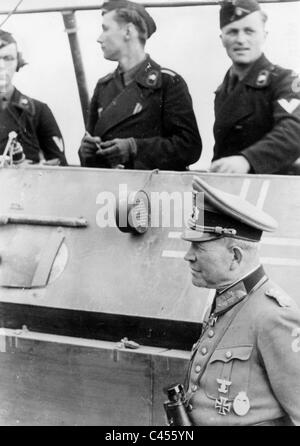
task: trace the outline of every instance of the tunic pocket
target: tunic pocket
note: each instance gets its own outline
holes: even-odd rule
[[[242,391],[247,391],[249,382],[250,364],[250,359],[254,345],[242,345],[240,346],[232,346],[216,349],[210,359],[203,378],[203,386],[206,394],[210,399],[215,399],[224,394],[228,400],[233,400],[238,393]]]

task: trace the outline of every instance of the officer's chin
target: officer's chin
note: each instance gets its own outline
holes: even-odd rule
[[[196,277],[192,274],[192,284],[197,287],[205,287],[204,281],[203,281],[200,279]]]

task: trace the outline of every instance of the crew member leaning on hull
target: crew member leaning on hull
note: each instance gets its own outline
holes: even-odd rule
[[[222,43],[233,63],[226,75],[223,82],[216,92],[214,133],[215,141],[213,160],[211,167],[211,172],[230,173],[249,173],[266,174],[293,173],[297,167],[294,163],[300,156],[300,99],[299,78],[290,70],[282,68],[269,62],[262,52],[262,47],[266,37],[265,24],[267,17],[255,0],[240,0],[234,1],[226,0],[220,10],[220,23]]]
[[[79,152],[82,167],[113,167],[120,164],[127,168],[142,169],[184,170],[199,159],[201,153],[202,145],[188,88],[182,77],[171,70],[162,68],[144,52],[144,43],[156,29],[153,19],[141,5],[123,0],[106,2],[103,6],[103,32],[99,38],[105,59],[118,61],[119,65],[115,72],[99,80],[94,93],[91,103],[87,128],[88,133],[83,139]]]
[[[67,164],[64,152],[64,145],[61,133],[54,117],[48,105],[35,99],[28,97],[17,90],[12,83],[15,72],[19,70],[25,63],[17,49],[17,43],[11,34],[0,29],[0,153],[3,153],[7,143],[9,133],[13,131],[17,133],[17,141],[27,160],[36,163],[46,160],[46,163],[58,165],[65,165]]]

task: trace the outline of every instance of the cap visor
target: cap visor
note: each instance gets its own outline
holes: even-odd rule
[[[182,239],[186,241],[190,241],[203,242],[216,239],[222,237],[222,236],[214,234],[207,233],[194,230],[184,230],[181,235],[181,239]]]

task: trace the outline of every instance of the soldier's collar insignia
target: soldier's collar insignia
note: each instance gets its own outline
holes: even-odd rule
[[[149,87],[153,87],[156,86],[158,79],[158,75],[159,75],[158,71],[154,70],[152,70],[148,72],[146,79],[146,83]]]
[[[239,283],[232,287],[227,290],[226,290],[216,297],[216,307],[214,313],[214,314],[218,315],[219,314],[227,311],[231,308],[236,304],[242,300],[247,296],[247,292],[244,286],[243,281],[240,281]]]
[[[237,303],[242,300],[253,290],[260,286],[267,278],[264,271],[263,267],[261,265],[258,267],[243,278],[224,289],[220,292],[217,292],[216,299],[216,308],[214,312],[216,314],[222,313],[229,310],[233,306]]]
[[[26,110],[26,112],[31,114],[32,115],[36,114],[35,113],[35,108],[34,101],[19,92],[15,90],[14,94],[13,95],[11,103],[15,106],[18,107],[23,110]]]
[[[270,71],[268,70],[261,70],[258,74],[256,81],[256,85],[257,87],[262,88],[268,85],[270,75]]]

